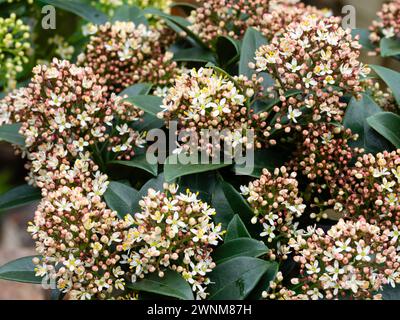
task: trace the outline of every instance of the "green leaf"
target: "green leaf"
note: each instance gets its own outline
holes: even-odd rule
[[[290,152],[281,149],[277,147],[273,147],[266,149],[260,150],[256,150],[254,154],[254,163],[252,167],[253,171],[249,175],[249,170],[246,166],[246,163],[240,165],[236,164],[233,168],[236,175],[245,175],[257,178],[261,176],[263,169],[267,169],[271,171],[278,167],[282,166],[286,162],[288,161],[290,156]]]
[[[218,183],[215,189],[212,200],[212,204],[215,209],[217,213],[214,217],[214,219],[217,223],[221,223],[224,229],[226,228],[236,214],[240,216],[243,221],[245,221],[245,224],[250,231],[254,231],[254,225],[250,225],[250,220],[254,215],[252,210],[246,201],[238,191],[231,185],[224,181]]]
[[[249,67],[249,63],[255,63],[254,57],[255,59],[257,49],[263,45],[268,43],[267,39],[258,31],[253,28],[248,28],[243,39],[241,50],[240,60],[239,65],[239,74],[247,76],[250,80],[255,71]]]
[[[251,238],[251,236],[243,222],[240,217],[236,214],[229,223],[227,229],[226,236],[225,234],[224,240],[225,242],[236,239],[241,238]]]
[[[171,270],[166,270],[164,276],[165,277],[160,278],[157,273],[153,273],[138,281],[134,283],[127,284],[127,287],[133,290],[154,293],[165,296],[176,298],[182,300],[194,300],[193,291],[192,293],[191,287],[188,282],[184,280],[180,274],[176,272]]]
[[[5,141],[15,145],[22,146],[26,145],[25,144],[25,138],[19,133],[20,127],[21,129],[21,124],[7,124],[0,126],[0,141]]]
[[[217,164],[181,164],[177,156],[178,155],[172,155],[166,159],[164,166],[164,173],[166,182],[171,182],[180,177],[192,174],[204,172],[217,170],[221,168],[229,166],[231,164],[223,164],[225,163]]]
[[[124,218],[126,214],[134,214],[134,206],[137,199],[138,191],[122,183],[116,182],[110,182],[110,183],[105,194],[104,193],[104,198],[109,208],[117,212],[120,218]]]
[[[269,250],[262,241],[257,240],[249,238],[239,238],[233,240],[227,241],[221,246],[216,249],[213,255],[214,261],[218,264],[225,262],[227,260],[237,257],[252,257],[257,258],[266,254]]]
[[[398,105],[398,108],[400,105],[400,73],[381,66],[375,65],[370,65],[370,66],[378,75],[391,89]]]
[[[158,164],[151,164],[147,161],[146,156],[146,154],[142,154],[144,155],[140,155],[133,157],[133,159],[129,161],[113,161],[108,164],[115,164],[129,167],[133,167],[142,169],[148,172],[154,176],[157,176],[158,172]]]
[[[150,83],[138,83],[127,88],[120,93],[119,96],[122,96],[127,95],[128,97],[135,96],[148,95],[153,85]]]
[[[12,209],[20,207],[33,202],[41,200],[41,194],[40,190],[29,185],[23,185],[15,188],[9,191],[4,194],[0,195],[0,212],[3,211]]]
[[[46,4],[53,5],[53,6],[75,14],[86,20],[95,24],[103,24],[107,22],[108,18],[105,14],[98,10],[88,4],[84,3],[80,1],[70,0],[67,1],[63,0],[38,0],[41,2]]]
[[[41,284],[43,278],[35,276],[35,266],[31,260],[36,256],[27,256],[29,257],[24,257],[10,262],[0,267],[0,279],[18,282],[26,283]]]
[[[383,113],[378,113],[368,118],[367,119],[368,124],[375,130],[393,144],[396,148],[400,148],[400,116],[390,112],[381,112]]]
[[[211,283],[208,288],[208,292],[210,293],[209,300],[244,300],[256,286],[265,273],[274,268],[276,263],[273,263],[256,258],[248,257],[236,257],[217,265],[215,269],[210,274]]]
[[[137,25],[141,24],[146,25],[148,25],[148,21],[144,15],[142,10],[139,7],[135,6],[124,5],[117,8],[112,19],[113,22],[120,21],[124,21],[133,22]]]
[[[197,62],[206,63],[210,62],[212,63],[216,63],[216,59],[211,51],[200,47],[194,47],[192,48],[182,49],[178,51],[174,54],[173,60],[179,62]]]
[[[380,43],[381,55],[383,57],[387,57],[396,56],[400,54],[400,41],[396,38],[383,38]]]
[[[132,96],[126,99],[125,100],[133,104],[137,107],[154,116],[157,116],[158,113],[162,111],[163,100],[159,97],[150,95],[135,95],[137,96]]]
[[[357,34],[358,35],[360,36],[359,43],[364,47],[362,48],[368,51],[371,51],[375,49],[375,47],[371,42],[369,38],[370,34],[370,31],[367,29],[355,28],[357,29],[352,29],[352,35],[354,38]]]
[[[216,51],[218,56],[219,64],[223,66],[226,66],[231,64],[234,60],[239,58],[240,54],[240,47],[238,43],[233,39],[227,36],[220,36],[217,38],[216,45]]]
[[[153,115],[145,112],[145,113],[142,118],[141,121],[137,121],[132,124],[132,128],[138,131],[148,131],[152,129],[158,129],[163,127],[164,125],[164,121]]]
[[[346,128],[350,128],[354,134],[358,134],[359,136],[358,140],[349,142],[349,146],[355,147],[364,148],[366,152],[377,153],[390,148],[390,144],[371,128],[367,121],[367,118],[375,114],[382,112],[381,108],[376,104],[370,96],[363,94],[361,101],[353,97],[348,106],[343,123]]]
[[[207,45],[192,31],[188,28],[191,25],[189,21],[182,17],[175,16],[169,15],[165,13],[160,10],[152,8],[148,8],[142,11],[146,14],[150,14],[161,17],[162,18],[166,21],[169,26],[174,27],[173,29],[178,32],[183,31],[187,34],[190,39],[191,39],[197,44],[205,49],[208,49]]]
[[[398,285],[394,288],[389,285],[387,285],[382,288],[384,289],[379,292],[380,293],[382,294],[382,299],[385,300],[400,300],[400,286]]]

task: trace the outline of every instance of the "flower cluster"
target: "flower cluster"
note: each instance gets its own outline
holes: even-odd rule
[[[127,251],[122,257],[121,264],[127,264],[132,273],[132,282],[148,273],[157,272],[161,278],[166,269],[174,270],[181,274],[185,280],[189,283],[199,299],[203,299],[207,297],[206,288],[210,281],[207,275],[215,266],[211,256],[213,246],[217,245],[223,233],[220,225],[213,225],[212,216],[216,214],[215,210],[205,203],[198,199],[196,194],[192,193],[188,190],[184,193],[178,193],[178,186],[165,184],[162,192],[149,189],[147,196],[138,202],[142,210],[132,217],[128,216],[127,220],[131,226],[123,235],[124,240],[116,247],[120,251]]]
[[[142,24],[136,25],[132,22],[116,22],[98,26],[90,25],[88,31],[92,35],[84,53],[77,58],[80,65],[91,67],[100,78],[100,83],[107,85],[109,92],[118,93],[127,87],[140,82],[148,82],[161,87],[169,85],[170,80],[178,71],[176,62],[172,61],[173,53],[166,51],[166,49],[171,40],[171,36],[165,27],[148,27]]]
[[[384,3],[381,10],[377,13],[379,20],[373,22],[370,28],[371,32],[369,38],[373,44],[377,45],[376,52],[380,52],[379,44],[382,39],[387,38],[399,38],[400,34],[400,0],[391,0],[390,2]],[[370,54],[374,54],[373,52]]]
[[[347,144],[351,140],[356,140],[358,136],[352,134],[350,129],[346,129],[342,127],[331,124],[316,124],[310,123],[306,129],[302,131],[303,136],[295,153],[290,163],[291,170],[298,172],[307,179],[307,190],[308,198],[314,198],[315,203],[311,207],[318,207],[320,212],[312,213],[310,217],[320,219],[324,214],[325,208],[331,206],[337,190],[337,185],[345,179],[346,172],[351,166],[351,162],[355,156],[363,151],[357,148],[353,149]],[[319,201],[324,197],[329,199],[325,202]]]
[[[318,229],[309,236],[298,235],[297,239],[291,241],[290,245],[296,253],[294,260],[300,264],[300,277],[291,279],[291,284],[296,286],[291,289],[277,286],[273,292],[264,294],[265,298],[284,299],[363,299],[380,298],[379,290],[385,285],[389,284],[393,287],[400,282],[400,264],[397,249],[399,245],[398,232],[396,228],[383,232],[376,226],[367,223],[364,219],[354,222],[341,220],[326,233],[322,229]]]
[[[89,157],[89,153],[82,154],[71,164],[64,159],[64,163],[59,165],[59,184],[55,190],[42,189],[44,197],[36,211],[33,223],[27,228],[36,242],[36,250],[43,258],[33,260],[37,265],[35,270],[37,276],[44,277],[45,280],[54,282],[59,290],[64,293],[68,293],[71,299],[90,299],[94,298],[103,299],[110,297],[114,292],[123,290],[125,283],[123,276],[124,272],[119,265],[121,257],[113,248],[121,242],[122,231],[126,228],[126,224],[123,220],[119,220],[116,213],[106,208],[106,204],[101,199],[108,186],[107,176],[100,173],[97,166]]]
[[[98,80],[90,68],[81,68],[64,61],[54,60],[50,66],[38,66],[33,69],[34,77],[28,87],[12,93],[1,102],[3,123],[18,122],[22,121],[21,133],[25,136],[28,153],[28,157],[31,162],[31,182],[41,187],[52,189],[57,176],[59,167],[65,159],[72,160],[80,153],[87,150],[93,151],[101,145],[113,149],[117,157],[124,157],[129,158],[135,154],[134,148],[142,146],[143,140],[141,135],[125,124],[137,120],[143,113],[131,105],[121,101],[121,98],[113,95],[108,100],[106,87],[98,84]],[[54,171],[50,176],[49,171]]]
[[[219,36],[229,36],[235,39],[242,39],[248,27],[262,28],[264,32],[270,36],[270,31],[266,31],[271,21],[271,27],[278,25],[282,26],[282,22],[283,17],[278,19],[267,15],[271,12],[289,8],[296,6],[299,0],[211,0],[207,1],[198,1],[202,4],[190,14],[189,21],[192,22],[191,30],[197,34],[205,42],[211,44]]]
[[[260,149],[263,137],[261,130],[261,126],[258,122],[258,118],[248,107],[252,99],[257,96],[262,79],[249,80],[243,76],[232,78],[219,74],[212,69],[202,68],[198,70],[193,69],[190,73],[185,73],[174,79],[174,84],[163,101],[163,110],[158,117],[165,119],[167,127],[170,121],[178,121],[178,131],[189,135],[195,133],[195,137],[200,137],[202,145],[205,149],[215,147],[208,144],[209,137],[203,136],[202,129],[215,129],[221,133],[218,138],[225,140],[235,148],[239,144],[248,146],[253,141],[246,141],[247,132],[253,128],[255,137],[255,147]],[[190,146],[184,145],[179,150]],[[214,153],[215,149],[209,152]]]
[[[311,15],[315,15],[322,19],[322,18],[331,16],[331,11],[326,9],[320,10],[315,7],[311,6],[307,6],[302,3],[294,3],[286,1],[282,1],[284,2],[278,3],[271,7],[268,13],[265,13],[260,21],[258,21],[259,25],[253,26],[260,30],[263,35],[270,41],[275,37],[281,36],[287,32],[287,27],[291,24],[296,22],[300,23],[304,16]]]
[[[349,169],[345,175],[345,179],[337,198],[337,202],[342,204],[345,210],[347,217],[351,219],[358,219],[360,216],[365,218],[369,223],[378,225],[383,229],[394,227],[399,227],[400,223],[400,150],[391,152],[385,151],[376,155],[367,154],[359,158],[354,168]]]
[[[23,65],[29,61],[29,57],[28,57],[31,46],[29,40],[30,36],[29,33],[30,27],[24,24],[22,20],[18,19],[13,12],[8,18],[0,18],[0,87],[4,87],[6,90],[15,89],[17,74],[23,71]]]
[[[360,53],[360,45],[357,40],[353,39],[349,30],[344,30],[338,25],[339,20],[335,17],[322,19],[315,15],[304,17],[300,23],[296,22],[288,26],[288,32],[279,37],[274,38],[271,44],[260,47],[256,53],[256,69],[260,72],[265,71],[272,75],[276,82],[274,89],[277,93],[279,103],[260,115],[263,119],[267,119],[271,126],[266,129],[273,133],[285,128],[285,132],[290,132],[292,127],[300,131],[302,124],[319,121],[327,122],[336,121],[341,122],[347,104],[341,101],[344,93],[358,94],[362,89],[359,80],[371,71],[358,60]]]
[[[254,224],[259,223],[263,226],[263,230],[260,236],[266,239],[267,243],[273,243],[276,250],[271,250],[271,258],[287,259],[290,249],[288,245],[289,241],[297,233],[297,224],[294,220],[303,214],[306,207],[303,203],[303,199],[299,195],[298,183],[295,172],[289,173],[285,167],[275,169],[271,174],[267,169],[263,169],[263,173],[259,179],[251,182],[248,186],[242,186],[241,191],[247,200],[254,212],[254,218],[250,221]]]

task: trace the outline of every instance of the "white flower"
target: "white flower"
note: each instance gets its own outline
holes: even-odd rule
[[[315,260],[313,264],[312,265],[310,264],[306,264],[305,266],[307,270],[307,274],[312,274],[319,273],[320,271],[318,260]]]
[[[274,232],[276,228],[274,227],[276,226],[265,224],[267,223],[263,223],[263,225],[264,231],[259,235],[262,237],[268,236],[268,238],[272,240],[275,236]]]
[[[292,72],[293,73],[294,73],[302,69],[302,65],[298,66],[298,62],[296,58],[293,58],[291,62],[292,63],[286,63],[286,68]]]
[[[242,185],[241,187],[240,185],[240,190],[242,195],[246,196],[249,195],[250,191],[250,189],[246,186]]]
[[[91,23],[87,24],[82,27],[82,34],[85,36],[92,35],[98,32],[98,27],[95,25]]]
[[[364,246],[358,245],[357,246],[357,251],[358,255],[356,256],[356,260],[361,261],[359,260],[368,262],[372,259],[371,258],[369,255],[370,250],[370,246],[362,247]]]
[[[62,105],[65,101],[65,100],[62,96],[58,96],[53,92],[52,92],[50,97],[49,104],[50,106],[54,106],[58,107]]]
[[[385,38],[391,38],[395,36],[396,35],[395,32],[394,27],[392,27],[388,28],[382,29],[382,34],[383,34]]]
[[[172,218],[168,218],[166,219],[166,223],[170,225],[172,231],[171,238],[172,238],[178,233],[180,228],[182,229],[186,228],[186,224],[181,220],[180,221],[179,213],[175,211]]]
[[[73,141],[73,145],[75,146],[76,150],[81,152],[85,150],[83,149],[89,145],[89,143],[82,138],[81,138],[77,141]]]
[[[226,104],[226,99],[224,98],[217,104],[213,103],[213,110],[211,113],[213,117],[216,117],[221,115],[225,113],[226,114],[230,113],[231,111],[227,105]]]
[[[389,237],[391,237],[393,242],[396,242],[400,235],[400,231],[398,229],[396,225],[393,225],[393,230],[389,233]]]
[[[71,253],[69,256],[69,259],[63,262],[63,263],[72,273],[81,263],[81,261],[80,260],[75,258]]]
[[[393,181],[388,182],[386,178],[383,178],[383,182],[380,186],[383,190],[387,190],[389,192],[393,192],[393,191],[392,187],[395,186],[395,182]]]
[[[296,117],[297,118],[302,115],[302,112],[298,109],[293,109],[292,106],[289,106],[288,111],[288,116],[287,114],[288,119],[293,121],[293,122],[297,123]]]
[[[348,252],[350,252],[352,249],[349,245],[351,241],[351,238],[349,238],[344,242],[340,241],[336,241],[335,243],[336,247],[332,250],[336,253],[339,253],[343,251]]]
[[[330,265],[326,267],[326,271],[332,275],[332,279],[335,280],[337,279],[339,275],[344,273],[344,269],[339,267],[339,263],[336,259],[333,266]]]
[[[120,135],[122,136],[128,133],[129,133],[129,128],[127,124],[126,123],[121,126],[118,126],[117,124],[116,128],[119,134]]]
[[[313,76],[312,72],[309,72],[306,77],[303,77],[303,81],[304,83],[306,88],[310,88],[310,86],[313,87],[317,85],[318,84],[316,80],[313,77]]]

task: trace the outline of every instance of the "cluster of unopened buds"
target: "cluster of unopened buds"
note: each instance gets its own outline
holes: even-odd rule
[[[177,63],[172,60],[173,54],[166,49],[173,38],[165,26],[147,26],[143,24],[136,25],[132,22],[126,22],[118,21],[112,24],[110,22],[103,25],[90,25],[86,27],[86,33],[91,34],[90,41],[85,50],[78,58],[79,64],[92,68],[100,78],[100,82],[108,87],[108,92],[119,93],[124,89],[134,84],[147,82],[160,87],[168,86],[170,81],[178,72]]]
[[[317,213],[312,213],[311,217],[319,220],[325,217],[325,209],[331,207],[336,194],[338,184],[344,181],[347,170],[352,167],[351,161],[355,159],[356,155],[361,153],[364,150],[356,148],[351,148],[348,143],[358,138],[358,136],[352,134],[351,130],[334,124],[315,124],[311,123],[302,132],[302,137],[291,161],[289,165],[292,170],[298,173],[307,180],[308,184],[306,190],[307,198],[315,201],[310,207],[318,207]],[[328,201],[320,202],[321,197],[328,197]]]
[[[207,295],[206,290],[210,281],[207,275],[215,266],[211,254],[213,250],[212,247],[218,244],[223,233],[220,225],[215,225],[211,218],[217,213],[208,204],[198,199],[197,194],[192,193],[188,190],[184,193],[178,192],[178,186],[165,184],[163,191],[148,190],[148,195],[138,202],[142,211],[126,218],[126,222],[131,226],[123,235],[124,240],[117,246],[117,250],[127,252],[122,257],[121,264],[127,264],[132,274],[132,281],[142,278],[147,274],[157,272],[160,277],[164,276],[165,270],[170,269],[178,272],[190,284],[198,299],[205,299]]]
[[[366,154],[359,158],[354,167],[348,170],[337,197],[337,202],[344,206],[346,217],[352,219],[357,219],[361,216],[365,218],[370,224],[376,224],[381,227],[383,231],[389,228],[399,228],[400,224],[400,149],[392,152],[385,151],[376,155]]]
[[[377,15],[379,19],[374,21],[370,27],[370,34],[369,38],[371,42],[377,46],[376,51],[370,53],[373,55],[380,52],[380,42],[382,39],[389,38],[398,39],[400,34],[400,0],[392,0],[388,2],[383,4],[381,11],[378,12]]]
[[[116,292],[124,290],[125,282],[123,277],[124,273],[119,264],[121,257],[113,248],[121,242],[122,233],[126,227],[126,223],[117,217],[117,213],[110,210],[102,200],[102,196],[107,189],[108,184],[107,176],[100,173],[97,166],[90,158],[90,153],[84,153],[71,164],[67,162],[60,166],[59,180],[57,186],[53,190],[41,189],[44,196],[36,211],[34,221],[29,225],[28,229],[36,243],[36,250],[43,257],[34,259],[36,276],[42,277],[47,283],[55,283],[57,289],[66,294],[72,299],[101,299],[110,298]]]
[[[238,40],[242,39],[247,29],[252,27],[260,30],[267,39],[271,40],[275,34],[279,34],[285,31],[286,27],[291,22],[299,20],[301,16],[308,14],[315,13],[322,17],[327,15],[327,10],[320,10],[311,6],[306,6],[297,0],[241,0],[237,1],[221,0],[199,1],[200,5],[197,9],[192,11],[189,20],[193,24],[189,27],[193,31],[206,43],[212,46],[215,42],[218,36],[227,36]]]
[[[219,134],[218,139],[229,144],[234,148],[239,145],[248,148],[252,147],[261,148],[263,136],[261,132],[261,125],[258,121],[258,117],[248,107],[251,101],[257,96],[262,80],[254,78],[250,80],[243,76],[230,78],[210,68],[202,68],[198,70],[193,69],[190,73],[185,73],[175,79],[173,84],[163,102],[163,111],[159,112],[159,117],[165,119],[167,127],[170,121],[176,121],[178,126],[178,134],[182,136],[182,142],[192,136],[198,139],[203,148],[213,153],[217,152],[214,148],[223,149],[209,143],[209,139],[204,130],[216,130]],[[192,146],[188,144],[182,144],[177,150],[186,152],[193,151]],[[248,141],[248,133],[252,130],[255,141]]]
[[[339,24],[339,19],[334,17],[322,19],[316,15],[310,15],[303,18],[300,23],[296,22],[288,26],[288,31],[280,37],[274,38],[272,42],[259,48],[256,53],[256,63],[254,67],[259,72],[266,72],[272,75],[276,82],[274,87],[270,89],[272,98],[276,98],[279,102],[267,111],[260,113],[260,117],[272,124],[265,129],[272,134],[283,130],[288,134],[292,129],[301,130],[301,125],[306,123],[319,121],[326,122],[336,121],[341,123],[347,104],[341,100],[344,93],[356,95],[361,91],[360,80],[371,71],[358,60],[361,47],[357,40],[352,38],[350,31],[342,29]]]
[[[272,244],[270,255],[274,259],[283,260],[287,259],[290,253],[290,249],[288,245],[289,241],[297,232],[297,224],[295,220],[301,216],[304,212],[306,207],[303,203],[303,200],[299,194],[298,183],[295,172],[288,172],[285,167],[275,169],[271,174],[267,169],[263,169],[263,173],[259,179],[253,181],[247,186],[242,186],[240,191],[250,205],[254,212],[254,216],[250,222],[254,224],[261,223],[263,230],[260,236],[266,239],[266,244]]]
[[[16,88],[16,81],[18,74],[23,71],[23,66],[28,63],[31,45],[29,41],[30,35],[30,30],[29,26],[24,24],[22,20],[18,19],[13,12],[8,18],[0,18],[0,87],[3,87],[6,91],[11,90]]]
[[[313,230],[307,235],[298,235],[296,239],[291,239],[290,246],[294,252],[294,260],[300,265],[300,276],[291,279],[289,284],[282,284],[282,281],[275,281],[272,285],[273,290],[263,294],[264,298],[297,300],[342,299],[380,299],[382,294],[378,293],[384,285],[396,286],[400,281],[400,275],[399,271],[400,265],[397,249],[399,242],[397,230],[383,232],[375,225],[367,223],[363,218],[355,222],[340,220],[326,233],[321,229]]]

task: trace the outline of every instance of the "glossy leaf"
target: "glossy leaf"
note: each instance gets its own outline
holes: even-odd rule
[[[240,60],[239,65],[239,74],[245,75],[250,79],[255,71],[249,67],[249,63],[255,63],[254,59],[256,55],[255,54],[258,48],[268,43],[267,39],[258,31],[253,28],[248,28],[243,39],[241,50]]]
[[[371,32],[367,29],[355,28],[357,29],[352,29],[352,35],[353,37],[357,35],[360,37],[359,42],[363,47],[363,49],[368,50],[366,51],[371,51],[375,49],[375,47],[371,42],[369,39],[370,33]]]
[[[104,198],[109,208],[117,212],[120,218],[124,218],[126,214],[134,214],[134,206],[137,200],[138,191],[125,184],[118,182],[110,182],[110,183],[105,194],[104,193]]]
[[[382,112],[381,108],[367,95],[363,93],[361,101],[354,98],[352,98],[348,106],[344,119],[344,126],[351,129],[354,134],[358,134],[359,136],[358,140],[349,142],[349,146],[355,147],[364,148],[366,152],[377,153],[390,148],[390,144],[374,130],[370,126],[367,121],[367,118],[375,114]]]
[[[194,47],[192,48],[182,49],[177,51],[174,55],[173,60],[179,62],[197,62],[206,63],[210,62],[212,63],[216,63],[216,59],[213,53],[209,50],[199,47]]]
[[[394,145],[396,148],[400,148],[400,116],[390,112],[381,112],[383,113],[378,113],[368,118],[367,121],[370,126]]]
[[[134,85],[133,85],[123,90],[119,95],[119,96],[123,96],[127,95],[128,97],[133,96],[135,96],[148,95],[153,85],[150,83],[139,83]]]
[[[151,164],[147,161],[146,156],[145,154],[142,155],[134,156],[132,160],[126,161],[113,161],[108,164],[113,164],[125,166],[130,167],[139,168],[148,172],[154,176],[157,176],[158,172],[158,164]]]
[[[12,144],[20,146],[24,146],[25,144],[25,138],[19,133],[20,127],[21,129],[21,124],[5,124],[1,126],[0,127],[0,141],[5,141]]]
[[[31,260],[36,256],[27,256],[29,257],[24,257],[10,262],[0,267],[0,279],[18,282],[26,283],[41,284],[43,278],[35,276],[35,266]]]
[[[40,190],[29,185],[23,185],[15,188],[1,195],[0,196],[0,212],[20,207],[39,200],[41,199],[41,194]]]
[[[216,45],[216,50],[220,64],[220,65],[225,66],[229,65],[235,60],[237,61],[240,55],[240,47],[238,43],[233,39],[227,36],[220,36],[217,38]]]
[[[231,185],[224,181],[220,181],[215,189],[212,200],[212,205],[216,210],[217,214],[214,218],[215,221],[222,224],[223,228],[226,228],[236,214],[243,220],[250,231],[254,230],[254,226],[249,223],[253,215],[253,211],[249,206],[246,201],[238,191]]]
[[[137,25],[141,24],[146,25],[148,25],[148,22],[142,11],[139,7],[135,6],[124,5],[115,9],[115,13],[114,13],[112,21],[114,22],[117,21],[122,21],[133,22]]]
[[[382,58],[383,57],[388,57],[400,55],[400,41],[396,38],[383,38],[380,43],[380,49]]]
[[[166,159],[164,166],[164,173],[166,182],[171,182],[180,177],[192,174],[211,171],[217,170],[221,168],[229,166],[231,164],[223,164],[225,163],[219,164],[181,164],[177,156],[173,155]]]
[[[391,89],[399,107],[400,105],[400,73],[384,67],[376,65],[370,65],[370,66],[378,75]]]
[[[244,300],[256,286],[266,272],[274,267],[275,263],[270,262],[256,258],[248,257],[236,257],[217,265],[215,269],[210,274],[211,283],[208,288],[208,292],[210,293],[209,300]]]
[[[224,240],[225,242],[236,239],[241,238],[251,238],[251,236],[241,218],[236,214],[229,223],[227,229],[226,236],[225,234]]]
[[[86,3],[81,2],[83,1],[70,0],[66,1],[67,0],[39,0],[40,2],[51,5],[53,6],[75,14],[86,20],[95,24],[103,24],[107,22],[108,18],[105,14]]]
[[[133,290],[138,291],[142,291],[159,294],[160,295],[176,298],[182,300],[194,300],[193,293],[191,287],[188,282],[184,280],[180,274],[176,272],[171,270],[167,270],[164,275],[161,279],[156,272],[152,274],[145,276],[145,278],[138,281],[134,283],[127,284],[127,287]]]
[[[227,241],[225,238],[225,243],[221,246],[216,249],[213,255],[214,261],[218,264],[222,263],[227,260],[237,257],[241,256],[252,257],[256,258],[265,255],[269,250],[262,241],[257,240],[249,238],[238,238],[233,240]]]
[[[147,95],[137,95],[135,96],[131,96],[124,100],[133,104],[137,107],[150,114],[156,117],[158,113],[162,111],[163,99],[157,96]]]

